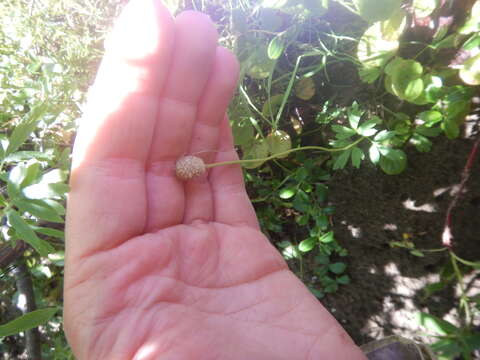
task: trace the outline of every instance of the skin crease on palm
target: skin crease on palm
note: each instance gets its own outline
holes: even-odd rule
[[[174,164],[179,157],[200,152],[205,163],[236,159],[231,132],[225,113],[237,81],[239,64],[230,52],[218,46],[216,29],[207,15],[187,11],[174,19],[157,0],[134,0],[126,6],[106,44],[106,53],[89,97],[75,145],[67,214],[67,241],[64,298],[65,332],[77,359],[166,359],[170,360],[197,359],[303,359],[366,359],[332,316],[288,269],[283,259],[260,231],[254,211],[245,191],[240,167],[231,165],[214,168],[201,178],[182,183],[175,177]]]

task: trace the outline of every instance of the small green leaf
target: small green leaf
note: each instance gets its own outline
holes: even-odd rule
[[[319,241],[323,243],[330,243],[334,241],[334,235],[333,231],[331,231],[323,235],[319,238]]]
[[[368,152],[369,158],[370,156],[370,160],[375,166],[380,160],[380,153],[378,150],[377,146],[374,144],[371,145],[370,148]]]
[[[43,309],[39,309],[25,314],[7,323],[0,326],[0,338],[13,335],[39,326],[44,324],[59,310],[56,308],[45,308]]]
[[[351,128],[356,129],[358,128],[358,125],[363,114],[363,111],[360,110],[358,105],[357,103],[353,103],[348,113],[348,120],[351,127]]]
[[[450,117],[448,117],[443,123],[442,121],[441,127],[445,133],[445,134],[449,139],[453,139],[457,138],[460,134],[460,130],[459,126],[454,118]]]
[[[274,60],[278,59],[281,55],[284,49],[285,44],[284,37],[279,35],[276,35],[270,42],[268,46],[267,52],[270,59]]]
[[[232,131],[234,138],[235,145],[239,145],[240,146],[246,144],[250,142],[254,139],[254,128],[248,118],[243,120],[239,119],[232,122]]]
[[[60,239],[64,239],[65,238],[65,234],[64,231],[59,230],[50,228],[46,228],[37,226],[31,226],[32,229],[36,232],[52,237]]]
[[[310,100],[314,95],[315,93],[315,84],[312,78],[310,77],[302,77],[297,83],[295,86],[295,95],[299,98],[306,101]]]
[[[410,254],[418,257],[423,257],[425,256],[424,253],[418,250],[412,250],[411,249]]]
[[[463,64],[463,68],[461,69],[459,74],[461,79],[467,84],[473,86],[480,85],[480,54],[479,54],[469,59]]]
[[[320,265],[326,265],[330,263],[330,260],[328,256],[322,254],[318,254],[320,255],[315,256],[315,262]]]
[[[427,111],[425,111],[418,114],[417,117],[421,120],[425,122],[425,124],[431,125],[442,121],[443,116],[442,115],[439,111],[431,110]]]
[[[360,135],[365,136],[370,136],[374,135],[377,131],[378,130],[373,129],[376,125],[382,122],[380,118],[376,116],[371,119],[363,123],[363,124],[358,127],[357,131]]]
[[[300,242],[299,246],[298,247],[300,251],[304,252],[308,252],[312,250],[316,245],[317,244],[317,240],[314,238],[309,238]]]
[[[39,238],[32,229],[26,221],[14,210],[10,209],[7,214],[8,221],[18,234],[19,238],[23,240],[29,244],[42,256],[46,257],[50,253],[55,251],[53,247],[47,242]]]
[[[391,175],[395,175],[400,173],[404,171],[406,167],[407,161],[406,154],[401,150],[395,149],[391,149],[396,151],[390,151],[388,154],[381,157],[379,162],[380,166],[385,173]]]
[[[382,142],[392,138],[395,137],[395,133],[393,131],[383,130],[381,131],[375,135],[374,140],[374,141],[378,142]]]
[[[9,139],[9,144],[5,154],[6,155],[12,154],[14,152],[24,143],[37,126],[38,123],[47,110],[47,104],[42,104],[37,106],[33,107],[20,124],[15,127]]]
[[[350,283],[350,279],[348,275],[343,275],[339,277],[338,276],[336,280],[338,284],[346,285]]]
[[[276,130],[269,134],[266,138],[266,142],[268,146],[268,150],[270,154],[275,155],[286,152],[291,149],[291,139],[288,133],[284,131],[280,130]],[[284,154],[286,155],[278,156],[278,158],[284,158],[288,156],[288,154]]]
[[[432,147],[432,143],[429,139],[424,136],[423,136],[416,133],[414,134],[413,134],[409,141],[409,142],[415,146],[418,151],[422,152],[426,152],[430,151]]]
[[[375,82],[380,76],[382,72],[380,67],[375,67],[377,66],[370,67],[364,66],[359,68],[359,76],[362,81],[366,83],[371,84]]]
[[[346,149],[348,150],[343,151],[335,160],[333,167],[333,170],[343,169],[346,165],[350,157],[351,153],[351,149]]]
[[[292,187],[289,187],[282,189],[279,194],[279,197],[284,200],[289,199],[294,196],[296,192],[296,188]]]
[[[268,146],[265,140],[259,139],[245,149],[244,150],[243,160],[251,160],[264,158],[268,156],[268,150],[269,152]],[[258,167],[262,165],[264,161],[253,161],[255,162],[250,162],[242,164],[242,166],[248,169],[253,169]]]
[[[332,130],[337,133],[337,138],[342,140],[345,139],[346,139],[356,134],[356,132],[355,130],[345,126],[337,125],[332,125]]]
[[[417,314],[416,319],[419,324],[423,326],[428,330],[433,332],[436,334],[443,336],[456,334],[460,330],[456,326],[447,321],[432,315],[425,313],[421,312]]]
[[[423,18],[427,17],[437,8],[438,4],[438,0],[413,0],[413,9],[415,13],[415,16],[419,18]]]
[[[58,215],[56,210],[41,200],[28,199],[22,198],[13,198],[13,202],[21,211],[27,212],[36,217],[42,220],[59,223],[64,223],[63,219]]]
[[[358,8],[359,12],[363,19],[371,23],[372,23],[389,19],[397,9],[399,9],[401,4],[401,0],[384,0],[380,1],[374,0],[354,0],[354,1]]]
[[[347,266],[345,263],[341,262],[337,262],[329,265],[329,270],[334,273],[338,275],[338,274],[342,274],[345,270]]]
[[[352,164],[355,168],[359,168],[362,160],[363,160],[365,156],[363,152],[360,148],[356,147],[355,146],[352,150],[351,158],[352,162]]]
[[[310,206],[310,200],[308,195],[302,190],[298,190],[296,194],[292,203],[295,209],[301,212],[306,212],[309,210]]]

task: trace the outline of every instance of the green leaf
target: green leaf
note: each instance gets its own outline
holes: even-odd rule
[[[9,139],[9,144],[5,154],[7,156],[12,153],[16,151],[27,139],[37,126],[38,123],[47,110],[47,104],[42,104],[32,108],[30,112],[26,116],[19,125],[16,126]]]
[[[352,162],[352,164],[355,168],[359,168],[362,160],[363,160],[365,155],[361,149],[357,147],[354,147],[352,150],[351,158]]]
[[[303,77],[296,83],[295,88],[295,95],[299,98],[306,101],[310,100],[313,97],[315,93],[315,84],[312,78],[310,77]]]
[[[33,183],[39,178],[40,172],[40,167],[41,169],[40,163],[39,163],[35,161],[34,162],[30,162],[27,167],[24,179],[23,180],[20,185],[21,189],[22,188],[29,185]]]
[[[234,138],[235,145],[240,146],[246,144],[250,142],[254,139],[254,130],[251,122],[247,119],[243,120],[239,119],[233,122],[232,127],[232,131]]]
[[[381,155],[376,145],[374,144],[372,144],[369,150],[369,157],[372,163],[376,165],[380,160]]]
[[[42,234],[48,236],[60,239],[64,239],[65,238],[65,234],[64,231],[59,230],[50,228],[46,228],[37,226],[31,226],[31,227],[34,231]]]
[[[424,136],[423,136],[416,133],[414,134],[413,134],[409,141],[409,142],[415,146],[418,151],[422,152],[426,152],[430,151],[432,147],[432,143],[429,139]]]
[[[354,0],[354,1],[358,8],[360,16],[368,22],[372,23],[389,19],[394,13],[396,11],[400,8],[401,0],[384,0],[380,1],[376,0]]]
[[[403,100],[412,101],[419,97],[424,89],[424,83],[422,79],[423,67],[419,62],[409,59],[407,60],[397,57],[394,62],[391,62],[387,68],[391,83],[391,91]]]
[[[296,192],[296,188],[294,187],[289,187],[282,189],[279,194],[279,197],[284,200],[289,199],[294,196]]]
[[[480,34],[475,34],[469,38],[463,45],[462,48],[465,50],[470,51],[472,50],[480,47]]]
[[[268,118],[274,118],[276,115],[281,106],[283,100],[284,94],[278,94],[271,96],[268,101],[265,102],[262,109],[262,113]]]
[[[45,308],[43,309],[39,309],[25,314],[7,323],[0,326],[0,338],[13,335],[39,326],[44,324],[59,310],[56,308]]]
[[[246,74],[255,79],[263,79],[268,78],[275,68],[276,60],[273,60],[268,57],[267,50],[266,46],[259,46],[251,50],[253,51],[249,57],[246,62]]]
[[[7,217],[10,224],[15,230],[19,238],[23,240],[29,244],[42,256],[46,257],[50,253],[55,251],[53,247],[47,242],[39,238],[32,229],[26,221],[14,210],[10,209],[7,213]]]
[[[461,69],[459,74],[461,79],[467,84],[473,86],[480,85],[480,54],[479,54],[469,59],[463,64],[463,68]]]
[[[328,192],[328,188],[326,185],[319,183],[320,184],[316,184],[316,186],[315,193],[317,197],[319,202],[322,202],[326,201]]]
[[[449,139],[453,139],[457,138],[460,134],[460,128],[455,118],[449,117],[447,117],[443,123],[442,121],[441,127],[445,133],[445,134]]]
[[[284,49],[285,43],[284,37],[280,35],[276,35],[270,42],[268,46],[267,53],[269,58],[273,60],[274,60],[278,59],[281,55]]]
[[[415,13],[415,16],[419,18],[423,18],[427,17],[437,8],[438,4],[438,0],[413,0],[413,9]]]
[[[57,214],[56,210],[43,201],[41,200],[15,198],[11,200],[21,211],[27,212],[36,217],[42,220],[59,223],[64,223],[63,219]]]
[[[301,212],[306,212],[309,210],[310,206],[310,200],[308,195],[302,190],[298,190],[295,196],[292,204],[296,210],[297,210]]]
[[[364,82],[370,84],[374,83],[380,76],[382,72],[380,67],[374,66],[369,67],[365,66],[363,66],[358,69],[360,79]]]
[[[330,243],[334,241],[334,235],[333,231],[331,231],[323,235],[319,238],[319,241],[322,243]]]
[[[32,159],[41,160],[48,161],[46,160],[51,160],[54,158],[53,154],[41,152],[33,151],[19,151],[12,154],[11,154],[4,159],[5,162],[9,163],[13,162],[17,162]]]
[[[412,250],[411,249],[410,254],[418,257],[423,257],[425,256],[424,253],[418,250]]]
[[[442,121],[443,117],[441,113],[438,111],[432,110],[428,110],[430,111],[425,111],[418,114],[417,117],[421,120],[425,122],[425,124],[431,125]]]
[[[337,277],[336,282],[339,284],[346,285],[350,283],[350,279],[348,275],[343,275],[339,277]]]
[[[336,158],[333,166],[333,170],[343,169],[346,165],[350,157],[351,153],[351,149],[348,149],[344,151],[337,157]]]
[[[317,240],[314,238],[309,238],[300,242],[299,246],[298,247],[300,251],[304,252],[308,252],[312,250],[316,245],[317,244]]]
[[[380,158],[379,164],[382,169],[386,174],[393,175],[399,174],[405,170],[407,162],[406,154],[402,150],[394,149],[390,151]]]
[[[314,259],[317,264],[322,265],[326,265],[330,263],[330,260],[328,256],[321,254],[320,254],[316,256],[315,257]]]
[[[375,116],[358,127],[357,131],[360,135],[365,136],[370,136],[374,135],[377,131],[378,130],[373,129],[376,125],[382,122],[381,119],[376,116]]]
[[[447,335],[451,335],[455,334],[460,330],[456,326],[447,321],[426,313],[421,312],[416,315],[416,320],[420,325],[425,327],[426,329],[435,333],[436,334],[444,336]]]
[[[359,109],[359,107],[357,103],[353,103],[347,114],[349,123],[352,129],[357,129],[361,118],[364,112],[363,111]]]
[[[347,266],[345,263],[341,262],[337,262],[329,265],[329,270],[334,273],[337,274],[342,274],[345,270]]]
[[[441,282],[432,283],[427,285],[423,288],[424,296],[423,296],[425,299],[429,297],[434,293],[443,290],[448,284],[448,282],[446,281],[439,281]]]
[[[382,142],[390,139],[394,137],[395,137],[395,132],[386,130],[383,130],[381,131],[375,135],[374,140],[374,141],[378,142]]]
[[[268,150],[270,154],[274,155],[282,153],[287,151],[291,149],[291,140],[289,134],[284,131],[280,130],[276,130],[269,134],[266,138],[266,143],[268,146]],[[288,154],[284,154],[286,155],[278,156],[278,158],[284,158],[288,156]]]
[[[367,68],[381,68],[394,56],[398,49],[399,45],[399,37],[403,32],[406,23],[405,18],[405,13],[403,10],[396,12],[396,14],[387,21],[377,22],[368,28],[359,41],[357,52],[357,56],[360,62]]]
[[[345,126],[337,125],[332,125],[332,127],[331,127],[334,132],[336,132],[336,138],[340,140],[344,140],[349,138],[356,134],[356,132],[355,130]]]
[[[244,151],[243,160],[251,160],[255,159],[264,158],[268,156],[268,144],[262,139],[258,139],[246,149]],[[264,161],[256,161],[242,164],[243,167],[250,169],[256,168],[262,165]]]

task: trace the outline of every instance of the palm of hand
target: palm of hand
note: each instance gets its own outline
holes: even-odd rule
[[[217,47],[215,30],[207,17],[187,12],[173,21],[161,5],[134,0],[119,22],[95,84],[90,100],[76,143],[67,218],[67,249],[65,287],[65,325],[70,343],[78,359],[362,359],[362,355],[337,323],[288,269],[284,262],[260,231],[243,186],[241,170],[234,166],[214,168],[203,178],[184,183],[174,177],[174,162],[180,155],[206,150],[215,150],[202,155],[206,161],[230,160],[235,158],[229,126],[224,114],[234,88],[238,69],[235,59],[225,50]]]

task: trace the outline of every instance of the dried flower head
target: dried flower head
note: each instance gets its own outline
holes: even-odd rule
[[[205,173],[206,169],[205,164],[201,158],[194,156],[188,155],[190,156],[184,156],[177,160],[176,165],[176,176],[181,180],[188,180],[201,175]]]

